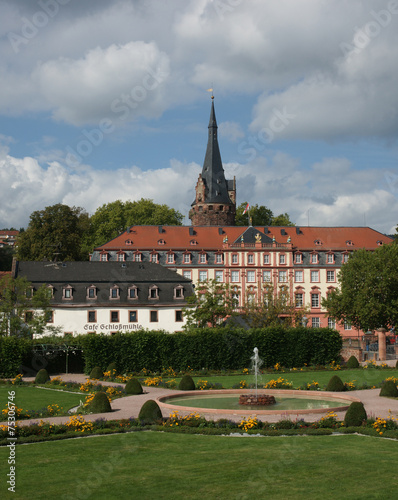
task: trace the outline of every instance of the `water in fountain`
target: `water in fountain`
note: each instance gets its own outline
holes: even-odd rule
[[[259,356],[258,353],[258,349],[256,346],[253,350],[253,356],[251,357],[252,365],[252,369],[254,373],[255,377],[255,393],[257,399],[258,376],[259,377],[260,375],[260,367],[262,366],[263,362]]]

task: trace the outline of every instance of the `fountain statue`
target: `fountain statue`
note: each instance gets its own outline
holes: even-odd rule
[[[260,367],[262,366],[263,362],[259,356],[257,347],[254,347],[253,352],[254,353],[251,358],[252,364],[252,369],[254,373],[255,379],[255,396],[251,395],[240,395],[239,402],[240,405],[253,405],[260,406],[274,404],[276,403],[274,396],[265,395],[265,394],[258,395],[258,378],[260,374]]]

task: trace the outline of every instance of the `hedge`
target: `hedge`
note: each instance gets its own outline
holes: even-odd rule
[[[0,337],[0,376],[6,378],[13,377],[22,372],[22,367],[30,364],[29,360],[32,358],[32,340],[24,338],[12,337]],[[32,374],[35,375],[36,371]]]

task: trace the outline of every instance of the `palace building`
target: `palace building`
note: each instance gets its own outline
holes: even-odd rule
[[[340,267],[348,260],[350,253],[356,249],[365,248],[371,251],[382,245],[392,243],[392,239],[368,227],[251,227],[235,226],[236,200],[236,180],[226,181],[218,143],[214,103],[212,99],[207,149],[202,171],[197,182],[195,200],[190,211],[191,226],[132,226],[114,239],[94,249],[90,261],[109,262],[121,262],[155,263],[173,270],[194,283],[207,280],[214,280],[231,285],[241,307],[246,300],[264,301],[264,289],[270,284],[275,289],[286,286],[297,308],[308,308],[308,327],[336,327],[344,336],[359,336],[360,332],[353,332],[350,325],[336,325],[332,318],[328,318],[321,304],[321,299],[338,286],[337,278]]]

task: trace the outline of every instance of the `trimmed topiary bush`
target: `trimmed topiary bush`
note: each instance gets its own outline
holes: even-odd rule
[[[179,391],[180,390],[187,391],[191,391],[196,389],[195,383],[191,376],[186,374],[186,375],[183,376],[178,386]]]
[[[344,384],[339,376],[335,375],[329,380],[329,381],[326,388],[326,391],[339,392],[341,392],[345,390],[345,388]]]
[[[360,367],[358,359],[353,355],[348,359],[346,366],[347,368],[352,369]]]
[[[138,379],[134,378],[132,378],[126,383],[125,390],[127,392],[125,393],[135,395],[144,393],[141,384]]]
[[[103,377],[103,373],[100,367],[97,366],[93,368],[89,375],[90,379],[100,379]]]
[[[366,411],[362,402],[353,402],[349,407],[346,413],[344,420],[344,427],[357,427],[362,425],[367,420],[367,416]]]
[[[138,418],[141,423],[147,424],[151,424],[156,423],[162,420],[162,413],[160,408],[156,401],[152,400],[147,400],[143,405],[140,410]]]
[[[106,372],[113,372],[113,374],[116,374],[117,372],[117,367],[115,362],[111,362],[108,366],[106,370]]]
[[[396,385],[392,380],[388,380],[384,382],[383,382],[379,395],[379,396],[386,397],[398,397],[398,390]]]
[[[46,369],[42,368],[44,369],[40,369],[36,375],[35,379],[35,383],[38,384],[44,384],[50,380],[50,378]]]
[[[95,393],[93,400],[89,403],[88,408],[92,413],[103,413],[110,412],[112,411],[110,403],[108,397],[105,392],[101,391]]]

